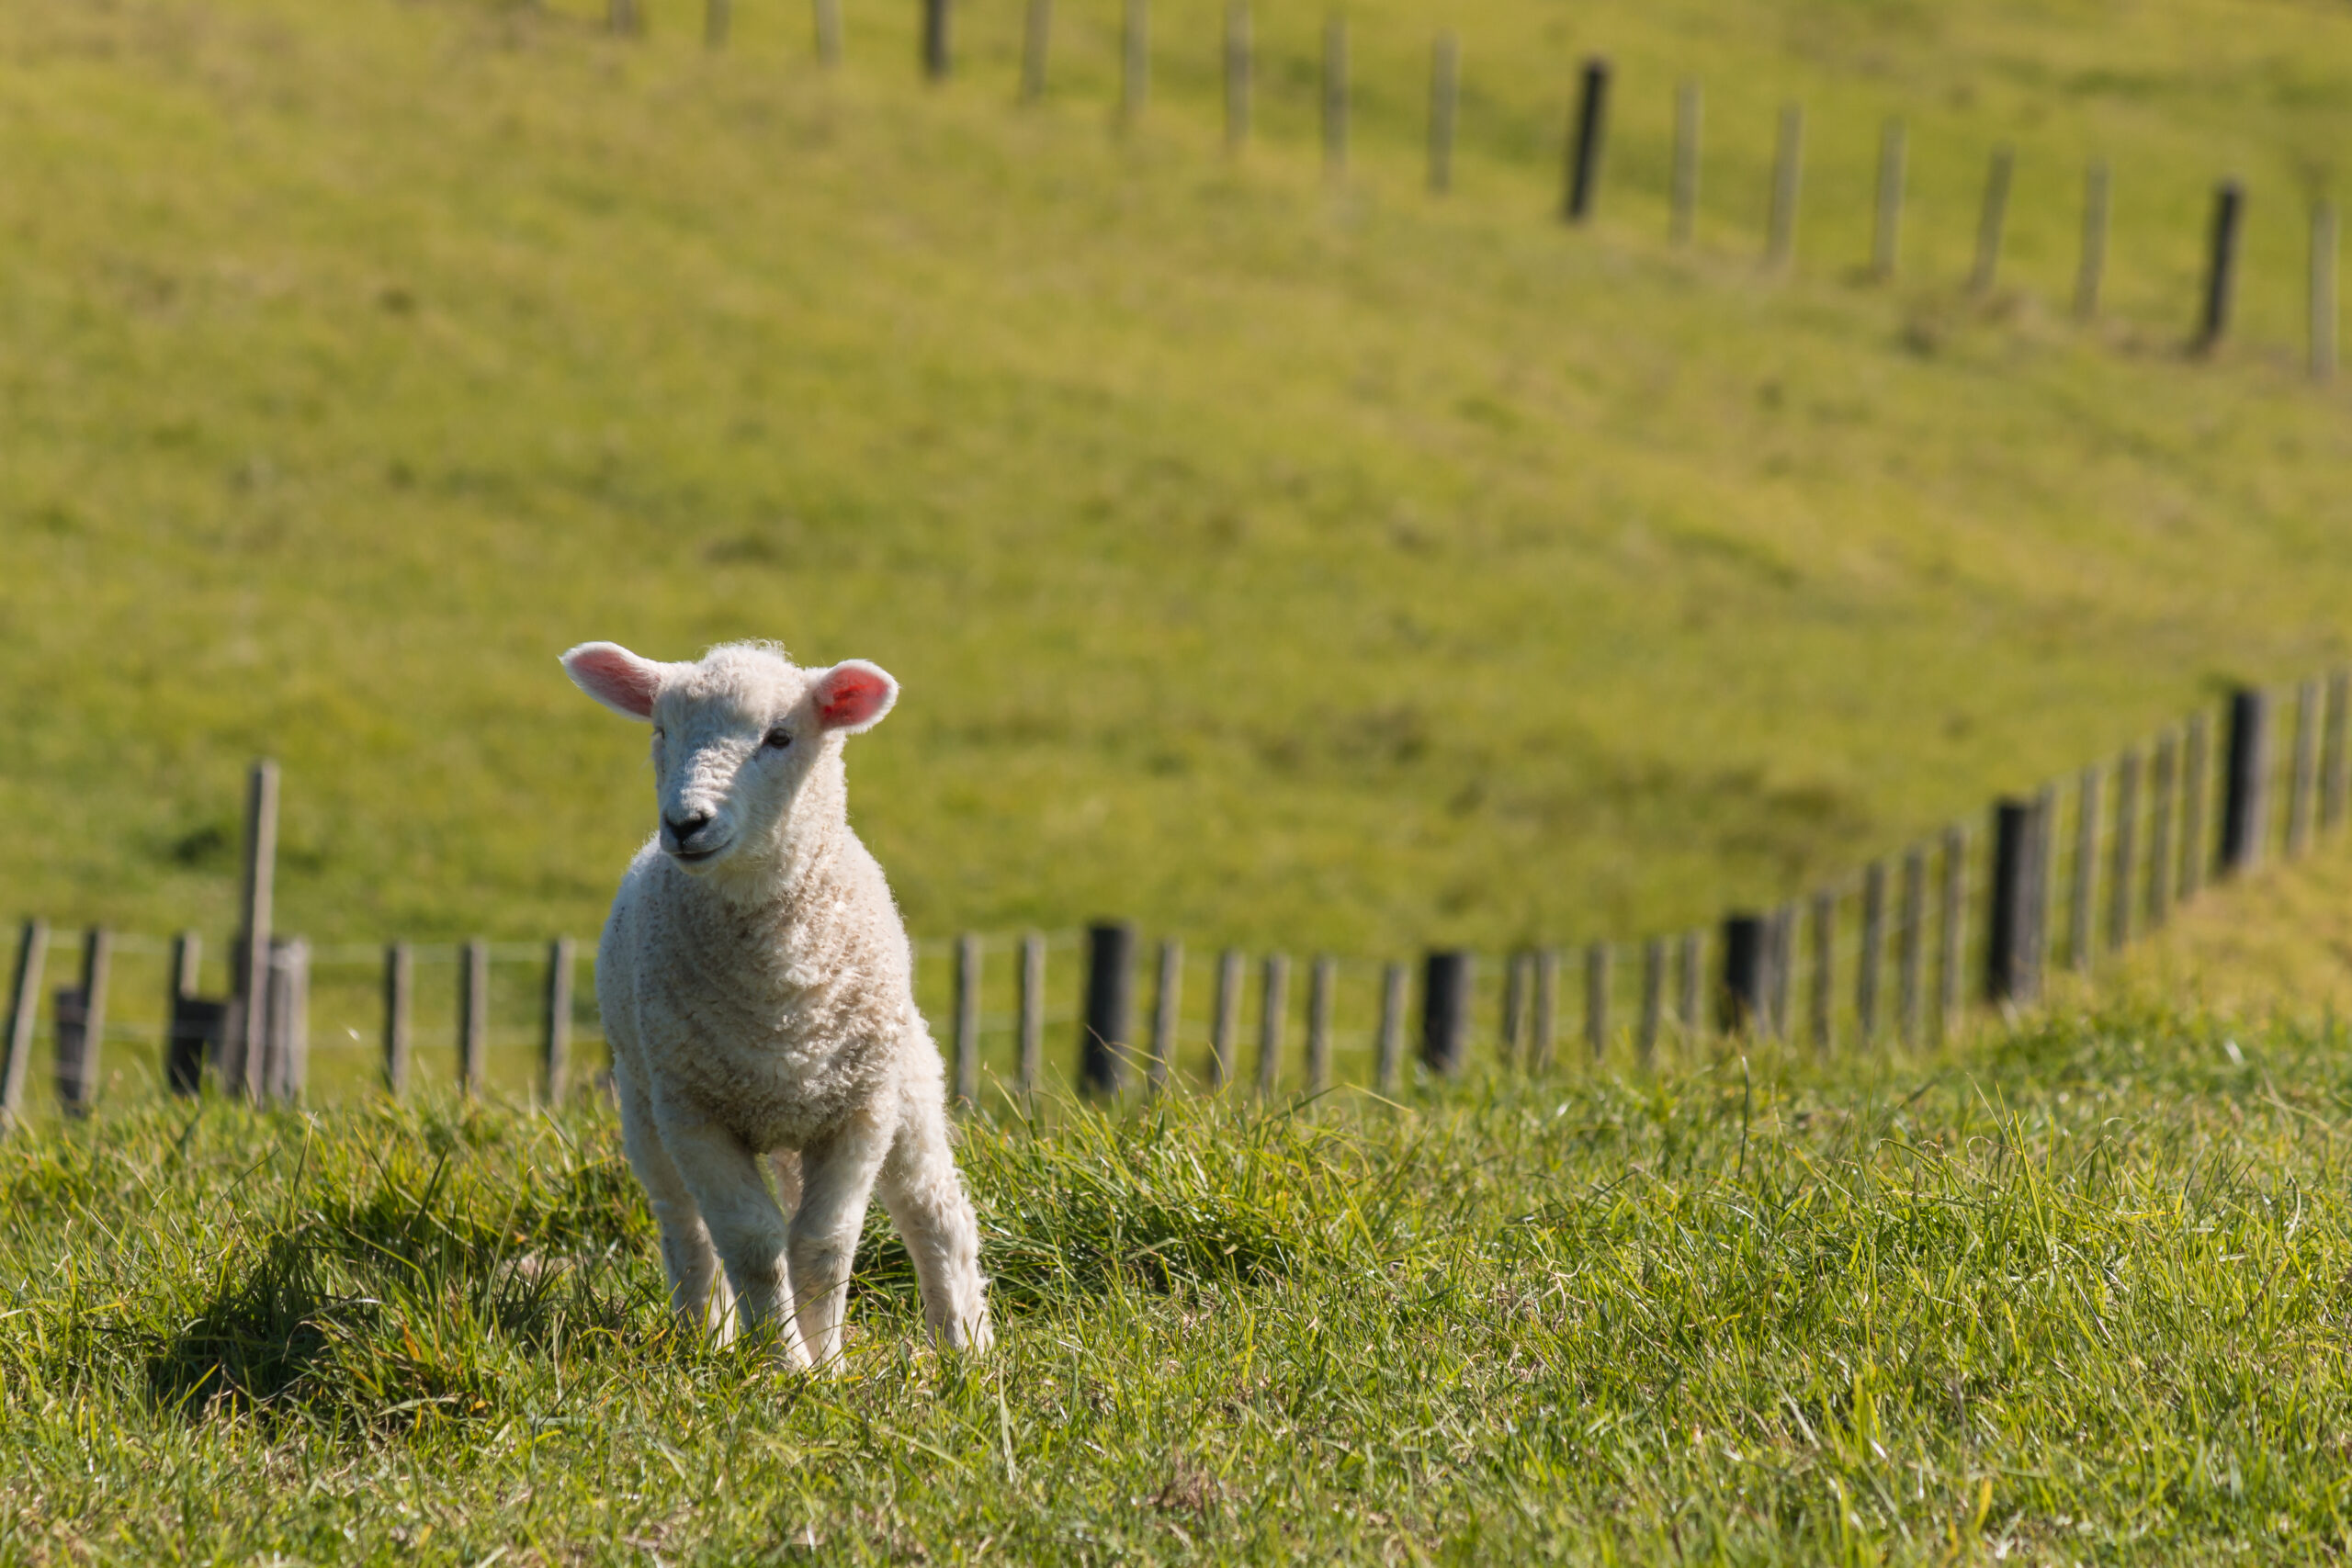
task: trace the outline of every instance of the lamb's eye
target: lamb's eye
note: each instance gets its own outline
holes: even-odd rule
[[[763,739],[763,744],[765,749],[776,750],[786,750],[792,744],[793,737],[787,730],[779,728],[769,730]]]

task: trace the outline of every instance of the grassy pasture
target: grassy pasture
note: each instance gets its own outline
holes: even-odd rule
[[[1156,7],[1153,105],[1133,133],[1111,134],[1114,7],[1060,6],[1053,96],[1033,111],[1010,103],[1020,6],[978,0],[957,12],[963,68],[941,91],[913,81],[912,6],[849,10],[850,64],[829,81],[809,63],[801,11],[743,4],[727,55],[703,51],[695,7],[652,0],[642,43],[602,37],[587,6],[118,0],[0,15],[0,886],[11,909],[225,935],[241,767],[265,750],[287,764],[283,921],[324,942],[588,931],[647,814],[638,737],[569,692],[551,656],[588,636],[676,656],[729,635],[780,635],[806,658],[870,655],[907,682],[908,702],[855,755],[858,814],[922,932],[1070,923],[1109,910],[1195,938],[1375,953],[1430,941],[1568,940],[1682,925],[1838,868],[2140,732],[2227,679],[2301,672],[2346,651],[2345,402],[2297,374],[2302,205],[2352,129],[2352,20],[2318,5],[2171,0],[2131,6],[1453,6],[1466,68],[1460,190],[1442,204],[1419,191],[1419,93],[1433,13],[1389,0],[1352,7],[1358,160],[1343,187],[1326,186],[1311,125],[1317,12],[1261,14],[1261,139],[1237,165],[1217,152],[1213,5]],[[2254,190],[2241,344],[2210,366],[2185,359],[2206,196],[2224,170]],[[1574,62],[1595,48],[1621,66],[1603,218],[1589,236],[1548,221]],[[1756,269],[1770,119],[1793,96],[1812,116],[1800,271],[1770,280]],[[2086,331],[2064,320],[2080,162],[2098,152],[2118,171],[2110,319]],[[1916,201],[1901,284],[1860,286],[1878,118],[1910,117]],[[1699,246],[1666,249],[1662,191],[1672,81],[1706,81],[1710,153]],[[2019,149],[2010,261],[1989,300],[1961,292],[1984,157],[2003,138]]]
[[[2352,1089],[2340,1037],[2144,1010],[2071,1017],[1982,1038],[1953,1055],[1809,1065],[1771,1055],[1677,1061],[1651,1078],[1584,1074],[1259,1110],[1189,1100],[1104,1118],[1056,1100],[1036,1122],[974,1122],[963,1155],[983,1213],[1002,1341],[978,1365],[921,1352],[903,1255],[870,1233],[845,1375],[815,1383],[672,1336],[645,1218],[604,1110],[368,1106],[300,1117],[144,1103],[1,1147],[0,1561],[483,1562],[1245,1561],[2309,1561],[2345,1551],[2352,1226],[2339,1134]]]

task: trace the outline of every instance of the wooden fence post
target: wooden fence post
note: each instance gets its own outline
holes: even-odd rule
[[[1279,1086],[1280,1062],[1287,1018],[1287,990],[1289,969],[1287,955],[1280,952],[1268,953],[1261,964],[1261,1008],[1256,1077],[1256,1089],[1261,1097],[1272,1098]]]
[[[1995,1005],[2031,1001],[2024,946],[2030,918],[2028,906],[2032,807],[2026,802],[2005,797],[1996,804],[1992,896],[1985,961],[1984,999]]]
[[[838,0],[812,0],[817,57],[820,67],[830,70],[838,66],[842,57],[842,32]]]
[[[731,28],[731,12],[730,0],[706,0],[706,17],[705,40],[706,48],[714,51],[723,50],[727,45]]]
[[[978,933],[962,932],[956,941],[954,978],[953,1094],[955,1100],[967,1108],[977,1103],[978,1094],[981,996],[982,942]]]
[[[2170,874],[2173,819],[2175,808],[2175,775],[2177,759],[2176,739],[2168,732],[2158,736],[2153,753],[2149,782],[2148,860],[2144,888],[2145,931],[2154,931],[2164,925],[2171,902]]]
[[[1226,12],[1224,45],[1224,97],[1226,146],[1229,152],[1238,154],[1246,146],[1250,131],[1251,109],[1251,18],[1246,0],[1234,0]]]
[[[1221,1088],[1235,1081],[1245,961],[1242,952],[1228,948],[1220,954],[1211,1029],[1212,1059],[1211,1078],[1212,1088]]]
[[[2185,726],[2183,766],[2181,852],[2177,886],[2179,898],[2185,900],[2199,891],[2212,862],[2211,845],[2207,833],[2207,811],[2211,793],[2209,768],[2208,720],[2205,712],[2192,712]]]
[[[1596,941],[1587,946],[1585,970],[1585,1031],[1588,1046],[1593,1059],[1598,1062],[1604,1056],[1609,1034],[1611,980],[1611,948],[1606,941]]]
[[[1344,175],[1348,162],[1350,93],[1348,33],[1345,14],[1335,12],[1327,18],[1324,43],[1322,109],[1323,147],[1326,175],[1335,179]]]
[[[168,1092],[175,1097],[192,1096],[200,1090],[206,1034],[191,1014],[200,988],[201,935],[194,931],[182,931],[174,939],[165,1001],[166,1035],[163,1061],[163,1076]]]
[[[571,1037],[574,984],[575,954],[573,939],[564,935],[549,941],[542,1051],[542,1088],[548,1105],[560,1106],[569,1092]]]
[[[1926,910],[1926,852],[1916,845],[1905,852],[1901,883],[1897,973],[1898,976],[1897,1028],[1899,1040],[1907,1049],[1919,1043],[1922,1012]]]
[[[1942,859],[1939,902],[1939,959],[1935,1039],[1939,1045],[1954,1039],[1960,1021],[1965,937],[1966,829],[1956,825],[1944,830],[1941,848]]]
[[[1645,941],[1643,948],[1640,1019],[1636,1043],[1637,1064],[1644,1072],[1655,1071],[1663,1019],[1667,955],[1666,940],[1654,937]]]
[[[242,1006],[242,1027],[227,1076],[249,1102],[259,1104],[264,1095],[269,949],[274,914],[274,873],[277,843],[279,775],[276,761],[265,759],[254,763],[249,773],[243,853],[236,996]]]
[[[1170,937],[1160,943],[1154,1004],[1150,1058],[1148,1068],[1148,1088],[1154,1096],[1165,1090],[1180,1048],[1181,1005],[1183,950],[1180,941]]]
[[[486,1082],[486,1058],[489,1021],[489,954],[487,942],[478,938],[467,942],[462,947],[459,968],[459,1012],[458,1074],[462,1092],[469,1098],[480,1093]]]
[[[407,1093],[411,1076],[413,953],[408,942],[396,941],[386,948],[384,980],[385,1020],[382,1043],[384,1080],[387,1092],[397,1100]]]
[[[1396,1090],[1400,1076],[1407,1001],[1407,965],[1392,961],[1384,964],[1381,1008],[1376,1045],[1376,1085],[1384,1093]]]
[[[2294,749],[2291,756],[2286,831],[2285,852],[2288,859],[2299,859],[2308,848],[2312,835],[2318,768],[2321,690],[2318,680],[2306,680],[2297,685]]]
[[[1563,215],[1569,223],[1582,223],[1590,218],[1596,199],[1605,129],[1610,65],[1604,58],[1589,57],[1583,67],[1577,112],[1569,150],[1568,177]]]
[[[1723,960],[1722,985],[1718,1018],[1720,1030],[1728,1034],[1758,1034],[1767,1027],[1766,1002],[1767,920],[1761,916],[1737,912],[1724,919],[1722,940]]]
[[[2054,786],[2046,785],[2038,791],[2031,803],[2030,919],[2026,953],[2031,998],[2038,1001],[2044,996],[2053,896],[2057,832],[2057,793]]]
[[[949,31],[950,0],[924,0],[922,34],[922,61],[925,75],[933,82],[944,81],[950,73],[952,64]]]
[[[1090,1093],[1114,1097],[1123,1088],[1125,1053],[1131,1038],[1135,933],[1133,925],[1119,921],[1098,921],[1089,927],[1089,958],[1081,1033],[1080,1084]]]
[[[1816,892],[1812,897],[1810,925],[1813,967],[1810,1001],[1810,1037],[1816,1054],[1826,1059],[1834,1048],[1833,1010],[1835,997],[1834,957],[1836,892],[1826,889]]]
[[[92,927],[85,935],[80,987],[72,991],[60,991],[55,999],[54,1080],[58,1100],[68,1115],[85,1116],[92,1106],[99,1077],[112,946],[112,934],[101,927]]]
[[[1973,292],[1989,293],[1996,281],[2003,240],[2013,160],[2012,150],[2005,145],[1996,147],[1991,156],[1981,211],[1975,261],[1970,286]]]
[[[272,944],[268,1015],[270,1041],[266,1057],[268,1066],[267,1092],[272,1099],[286,1103],[300,1103],[307,1085],[310,946],[302,938],[275,938]]]
[[[1797,912],[1794,903],[1785,903],[1773,910],[1767,924],[1769,943],[1766,965],[1767,1002],[1770,1032],[1776,1041],[1791,1039],[1790,1013],[1795,962]]]
[[[1703,934],[1694,928],[1682,933],[1677,950],[1678,1022],[1687,1037],[1696,1039],[1704,1028]]]
[[[2098,312],[2107,245],[2109,208],[2109,176],[2107,164],[2095,161],[2086,167],[2079,262],[2074,304],[2075,317],[2087,322]]]
[[[1532,1035],[1528,1070],[1539,1074],[1548,1071],[1553,1065],[1557,1033],[1560,955],[1558,949],[1546,946],[1534,953],[1534,998]]]
[[[1148,0],[1125,0],[1123,13],[1121,123],[1130,128],[1138,124],[1147,106],[1149,91]]]
[[[2326,676],[2320,773],[2319,826],[2322,833],[2332,832],[2342,825],[2346,815],[2347,777],[2346,761],[2347,716],[2352,715],[2352,673],[2339,670]]]
[[[2209,268],[2197,345],[2200,351],[2210,352],[2217,348],[2227,333],[2233,306],[2244,200],[2243,187],[2233,180],[2224,182],[2217,188],[2211,233]]]
[[[1328,954],[1318,955],[1311,962],[1306,1043],[1308,1093],[1320,1094],[1329,1088],[1330,1079],[1331,1019],[1336,981],[1336,960]]]
[[[1898,271],[1906,156],[1906,128],[1902,118],[1890,117],[1882,124],[1871,272],[1880,282],[1892,281]]]
[[[2336,289],[2336,256],[2337,227],[2335,205],[2324,200],[2313,205],[2309,246],[2308,308],[2308,367],[2312,378],[2324,382],[2332,378],[2336,366],[2338,340],[2338,317]]]
[[[2138,751],[2128,749],[2118,760],[2115,770],[2115,828],[2110,850],[2109,951],[2121,951],[2132,936],[2132,894],[2136,866],[2137,798],[2140,767]]]
[[[1465,1053],[1473,976],[1471,954],[1461,950],[1431,951],[1426,958],[1423,997],[1422,1060],[1432,1072],[1450,1077],[1459,1073]]]
[[[1866,1047],[1877,1043],[1880,1026],[1881,979],[1885,942],[1886,868],[1883,861],[1873,861],[1865,869],[1862,892],[1861,925],[1857,963],[1856,1002],[1860,1042]]]
[[[1499,1018],[1501,1055],[1507,1066],[1517,1066],[1521,1048],[1528,1043],[1527,1014],[1531,1002],[1532,951],[1522,949],[1507,953],[1504,962],[1504,989]]]
[[[1017,1091],[1025,1099],[1037,1093],[1042,1077],[1045,998],[1046,944],[1042,935],[1031,931],[1021,937],[1017,1005],[1019,1010],[1018,1035]]]
[[[1801,183],[1804,118],[1802,106],[1792,104],[1782,107],[1776,150],[1766,258],[1768,265],[1777,270],[1792,264],[1794,255]]]
[[[2092,959],[2097,874],[2097,850],[2099,835],[2099,798],[2102,782],[2101,769],[2095,763],[2084,769],[2078,780],[2075,861],[2072,866],[2067,950],[2070,967],[2078,972],[2087,972]]]
[[[1429,119],[1428,183],[1430,193],[1442,196],[1450,191],[1458,96],[1459,54],[1455,34],[1448,31],[1438,34],[1432,44]]]
[[[1674,245],[1690,244],[1695,233],[1695,218],[1700,191],[1703,119],[1703,91],[1697,80],[1686,79],[1678,84],[1670,203],[1669,239]]]
[[[608,0],[606,20],[607,31],[617,37],[636,36],[640,30],[640,21],[634,0]]]
[[[22,926],[11,997],[5,1061],[0,1061],[0,1134],[18,1125],[22,1118],[23,1093],[31,1054],[48,937],[46,922],[33,918]]]
[[[1024,14],[1020,99],[1025,103],[1035,103],[1043,99],[1046,90],[1053,0],[1028,0]]]
[[[2258,689],[2242,687],[2232,694],[2220,865],[2222,874],[2238,874],[2256,869],[2262,862],[2267,818],[2269,694]]]

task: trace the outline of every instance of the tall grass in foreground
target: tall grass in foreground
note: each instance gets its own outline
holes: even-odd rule
[[[0,1560],[612,1561],[1285,1559],[1810,1561],[2333,1557],[2352,1535],[2352,1218],[2340,1171],[2352,1055],[2323,1033],[2148,1013],[2053,1021],[1941,1059],[1839,1066],[1734,1058],[1642,1080],[1595,1077],[1272,1109],[1179,1101],[1110,1116],[1056,1102],[1035,1122],[972,1125],[963,1153],[986,1223],[1001,1348],[976,1364],[922,1349],[908,1269],[879,1224],[867,1237],[847,1374],[819,1382],[672,1333],[646,1216],[603,1108],[371,1107],[303,1117],[143,1104],[0,1150]]]

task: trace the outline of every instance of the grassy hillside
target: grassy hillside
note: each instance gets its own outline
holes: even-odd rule
[[[922,931],[1069,922],[1108,909],[1205,938],[1378,948],[1676,925],[1838,866],[2137,733],[2225,679],[2296,672],[2343,654],[2352,558],[2345,397],[2299,375],[2301,205],[2352,130],[2352,17],[2278,0],[2089,5],[1455,5],[1467,73],[1459,190],[1441,204],[1419,189],[1419,92],[1433,12],[1391,0],[1352,6],[1358,159],[1340,186],[1324,180],[1311,127],[1317,14],[1262,14],[1261,138],[1238,164],[1218,152],[1212,3],[1157,7],[1154,100],[1140,128],[1111,133],[1115,8],[1063,5],[1049,102],[1011,103],[1017,5],[974,0],[958,12],[963,69],[937,91],[912,79],[912,6],[850,10],[850,63],[829,80],[808,61],[803,12],[740,5],[733,48],[707,54],[695,8],[653,0],[643,42],[606,39],[583,7],[119,0],[0,13],[0,905],[69,920],[226,929],[241,768],[265,750],[287,767],[283,921],[323,938],[588,930],[650,812],[639,735],[571,693],[553,655],[594,636],[676,658],[728,636],[778,636],[807,660],[871,656],[903,678],[907,700],[853,759],[858,816]],[[2184,356],[2210,181],[2229,170],[2254,190],[2241,343],[2210,365]],[[1603,220],[1583,234],[1549,220],[1574,62],[1599,48],[1621,66]],[[1912,120],[1912,269],[1891,289],[1858,283],[1879,117]],[[1787,97],[1811,114],[1801,266],[1777,280],[1756,266],[1770,121]],[[2118,171],[2110,318],[2086,330],[2065,320],[2080,162],[2097,152]],[[1710,152],[1699,246],[1666,247],[1662,189],[1673,79],[1706,81]],[[1961,291],[1984,156],[2001,139],[2019,149],[2010,260],[1990,300]]]
[[[671,1337],[649,1229],[606,1112],[382,1108],[274,1118],[145,1105],[56,1135],[0,1145],[0,1559],[32,1563],[270,1559],[421,1563],[822,1561],[2222,1562],[2326,1560],[2344,1540],[2352,1230],[2334,1131],[2352,1096],[2341,1039],[2145,1011],[2051,1024],[1953,1058],[1846,1065],[1827,1077],[1768,1057],[1681,1066],[1653,1079],[1478,1086],[1402,1108],[1359,1099],[1263,1114],[1183,1101],[1115,1127],[1061,1107],[1042,1124],[974,1122],[963,1150],[983,1215],[1001,1341],[983,1364],[944,1364],[922,1351],[903,1253],[872,1232],[844,1377],[817,1384]]]

